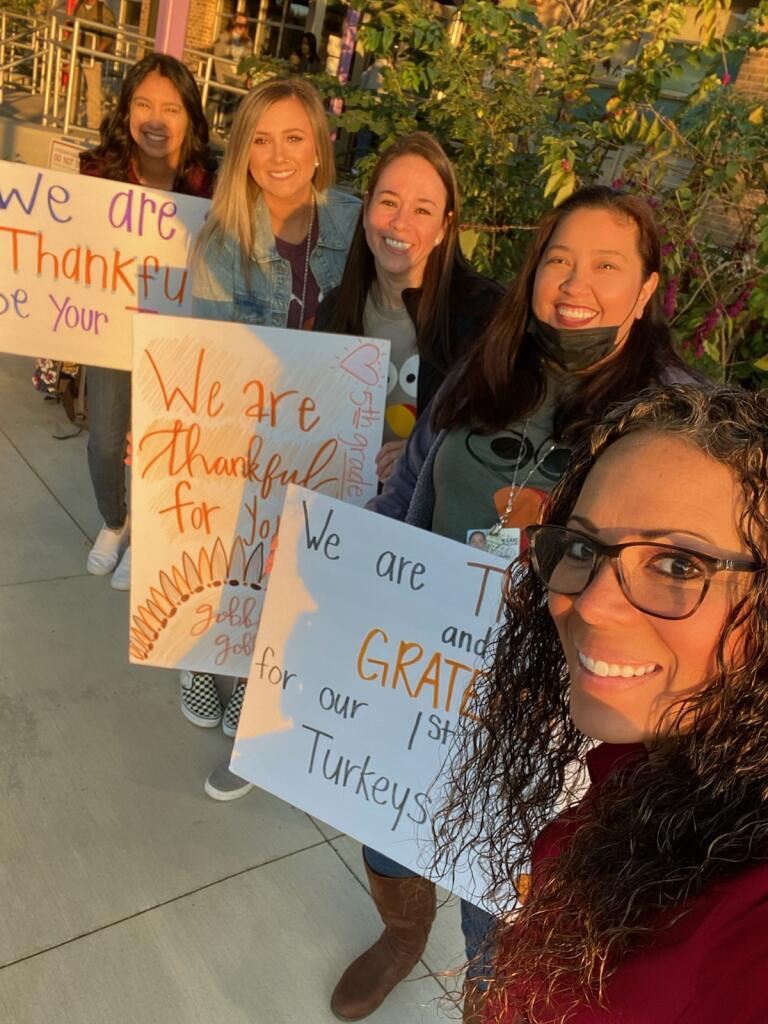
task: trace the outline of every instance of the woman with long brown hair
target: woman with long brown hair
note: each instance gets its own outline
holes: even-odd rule
[[[501,286],[475,272],[464,259],[459,244],[460,193],[453,166],[435,137],[421,130],[402,137],[381,153],[369,180],[341,284],[325,298],[318,311],[314,328],[335,333],[385,338],[391,342],[387,405],[385,413],[384,444],[376,459],[379,480],[388,480],[416,421],[448,373],[488,324],[502,294]]]
[[[529,551],[508,579],[506,621],[472,711],[478,720],[453,768],[453,797],[442,813],[439,839],[444,862],[468,847],[490,867],[489,897],[499,913],[490,996],[483,1021],[540,1024],[758,1024],[768,1017],[768,630],[768,397],[735,389],[687,387],[652,390],[615,409],[575,446],[569,468],[553,493],[542,524],[528,528]],[[575,765],[587,765],[592,784],[584,797],[560,814]],[[532,856],[532,877],[518,914],[507,913],[516,903]]]
[[[189,70],[177,58],[152,52],[127,71],[114,112],[102,122],[100,144],[80,155],[80,174],[207,198],[212,195],[216,164],[208,143],[208,130],[197,86]],[[130,523],[126,501],[125,457],[126,435],[130,428],[131,372],[92,366],[87,375],[89,414],[88,466],[97,504],[105,523],[87,557],[87,572],[96,575],[112,575],[111,586],[119,591],[130,588]]]

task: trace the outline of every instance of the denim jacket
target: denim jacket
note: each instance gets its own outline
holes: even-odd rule
[[[246,282],[243,272],[239,242],[230,236],[220,245],[209,245],[195,270],[192,286],[193,306],[192,315],[199,318],[280,327],[286,326],[292,291],[292,274],[289,262],[278,254],[266,202],[260,195],[255,209],[254,238],[250,268],[250,281]],[[310,257],[310,266],[322,296],[340,283],[350,244],[360,211],[360,200],[352,195],[335,191],[329,191],[324,194],[316,194],[318,225],[318,239]]]

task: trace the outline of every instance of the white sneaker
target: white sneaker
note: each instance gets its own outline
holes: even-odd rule
[[[207,777],[204,787],[205,792],[210,798],[220,801],[229,801],[238,799],[248,793],[254,788],[253,784],[241,778],[229,769],[229,759],[215,768]]]
[[[131,549],[129,545],[125,550],[120,561],[112,575],[111,582],[111,587],[116,590],[121,591],[128,591],[130,587],[131,559]]]
[[[103,526],[87,558],[87,571],[94,575],[106,575],[114,570],[130,541],[130,527],[129,518],[127,517],[121,529],[116,530]]]

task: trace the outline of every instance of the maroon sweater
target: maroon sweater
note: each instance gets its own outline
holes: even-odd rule
[[[654,942],[631,954],[606,984],[607,1010],[585,1006],[568,1018],[568,1024],[768,1024],[768,861],[750,865],[731,878],[711,885],[694,903],[690,912],[670,927],[659,932]],[[545,829],[535,844],[533,859],[533,885],[543,860],[552,858],[573,833],[573,818],[566,813]],[[602,744],[588,753],[587,763],[594,790],[610,773],[618,759],[638,755],[637,747]],[[515,1015],[499,1018],[491,1005],[486,1021],[504,1020],[505,1024],[521,1024]],[[542,1013],[542,1022],[553,1019]]]
[[[213,193],[216,179],[215,172],[196,165],[192,165],[171,191],[181,194],[210,199]],[[80,162],[80,173],[97,177],[106,178],[106,160],[88,151],[81,153]],[[132,166],[131,166],[125,179],[127,183],[139,185],[140,183]]]

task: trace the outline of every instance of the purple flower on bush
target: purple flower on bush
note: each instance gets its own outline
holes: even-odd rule
[[[663,300],[663,306],[666,317],[671,320],[675,312],[677,296],[679,287],[679,277],[674,277],[669,282],[666,289]]]
[[[754,286],[751,281],[741,292],[734,303],[726,309],[727,316],[732,319],[736,317],[742,312],[746,305]]]
[[[676,247],[674,243],[668,242],[662,246],[661,250],[661,254],[663,258],[669,255],[674,252]]]

